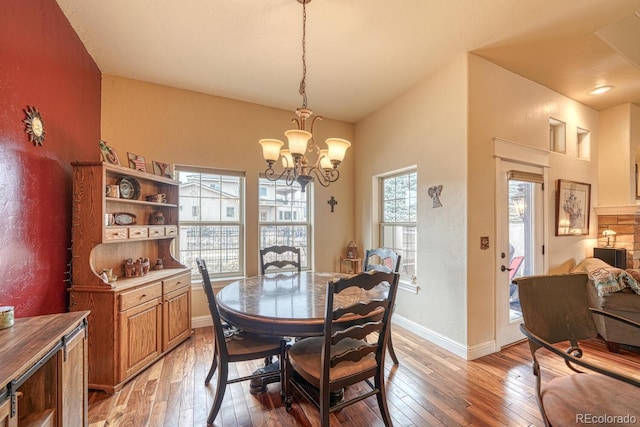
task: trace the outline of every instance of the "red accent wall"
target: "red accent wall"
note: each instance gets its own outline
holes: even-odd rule
[[[72,176],[70,162],[75,161],[99,160],[98,141],[100,135],[101,73],[54,0],[2,0],[0,7],[0,306],[14,305],[16,318],[67,311],[68,306],[67,283],[70,259]],[[45,136],[44,146],[35,146],[28,138],[23,121],[27,105],[36,107],[43,117]]]

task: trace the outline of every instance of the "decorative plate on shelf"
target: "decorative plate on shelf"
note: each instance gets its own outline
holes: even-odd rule
[[[122,212],[124,213],[115,213],[114,216],[114,220],[115,224],[123,226],[124,225],[132,225],[136,224],[137,218],[136,220],[136,215],[130,213],[126,213]]]
[[[120,190],[120,197],[126,199],[133,199],[138,200],[141,194],[141,187],[139,182],[135,178],[129,177],[122,177],[118,182]]]

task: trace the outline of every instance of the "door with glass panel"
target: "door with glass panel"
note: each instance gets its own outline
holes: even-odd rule
[[[518,290],[513,281],[517,277],[543,274],[544,236],[544,208],[543,185],[544,177],[542,168],[529,166],[500,160],[497,179],[497,232],[496,311],[496,340],[498,349],[524,338],[519,329],[522,319]]]

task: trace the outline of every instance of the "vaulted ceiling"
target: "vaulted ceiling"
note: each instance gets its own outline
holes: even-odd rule
[[[473,52],[505,68],[598,110],[629,102],[640,105],[640,0],[314,0],[307,4],[307,76],[306,89],[310,109],[329,118],[355,122],[409,89],[427,75],[465,52]],[[301,105],[299,86],[302,73],[302,4],[295,0],[56,0],[100,69],[104,73],[291,110]],[[613,85],[613,90],[601,96],[587,95],[588,91],[602,84]]]

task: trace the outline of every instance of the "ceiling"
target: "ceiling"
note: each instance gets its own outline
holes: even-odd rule
[[[516,73],[599,110],[625,103],[640,105],[640,16],[640,0],[314,0],[307,5],[307,69],[306,90],[309,108],[328,118],[356,122],[406,91],[439,67],[470,51]],[[295,0],[56,0],[100,70],[105,73],[294,111],[302,103],[299,88],[302,71],[302,5]],[[601,96],[587,95],[588,91],[601,84],[611,84],[615,89]]]

